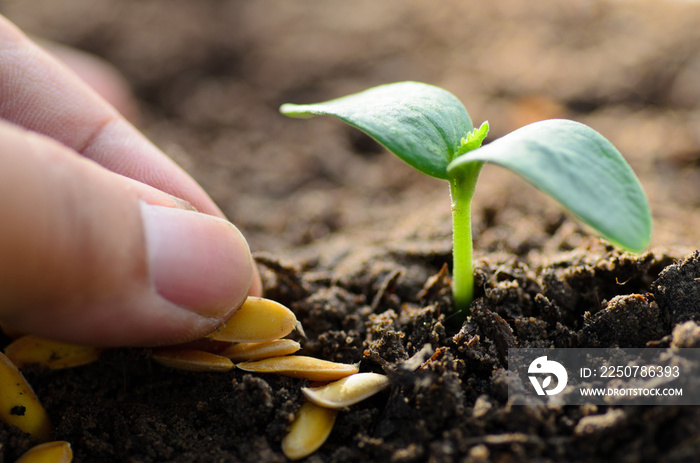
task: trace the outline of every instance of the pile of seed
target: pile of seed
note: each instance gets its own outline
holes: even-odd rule
[[[236,368],[255,373],[270,373],[313,381],[310,387],[301,388],[307,400],[297,412],[287,434],[282,441],[282,451],[290,460],[300,459],[316,451],[325,441],[331,432],[339,409],[353,405],[388,387],[390,382],[386,376],[374,373],[360,373],[357,365],[336,363],[306,356],[294,355],[301,347],[298,342],[284,338],[296,329],[303,335],[303,331],[293,312],[286,307],[269,299],[249,297],[229,321],[205,338],[186,345],[157,348],[150,353],[153,360],[170,367],[190,371],[225,372]],[[72,457],[69,443],[60,441],[50,442],[52,429],[48,416],[19,370],[30,364],[42,364],[53,369],[69,368],[98,360],[101,350],[97,348],[60,343],[26,334],[18,338],[5,349],[6,355],[0,354],[0,419],[28,433],[42,444],[28,451],[20,461],[29,462],[71,463]]]

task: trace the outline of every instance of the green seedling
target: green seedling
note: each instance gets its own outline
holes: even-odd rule
[[[605,239],[626,250],[640,252],[648,247],[651,236],[651,214],[646,197],[635,174],[617,149],[599,133],[586,125],[568,120],[547,120],[528,125],[483,146],[489,127],[487,121],[475,130],[465,108],[454,95],[441,88],[416,82],[402,82],[375,87],[359,93],[321,103],[300,105],[284,104],[279,110],[289,117],[308,118],[317,115],[331,115],[363,131],[407,163],[424,173],[449,182],[452,204],[453,234],[453,292],[456,309],[466,317],[474,294],[472,254],[471,203],[479,173],[485,163],[492,163],[513,171],[540,190],[556,199],[575,216],[598,232]]]

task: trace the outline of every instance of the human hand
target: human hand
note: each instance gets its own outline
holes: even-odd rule
[[[84,82],[30,40],[5,18],[0,17],[0,322],[19,330],[63,341],[101,346],[170,344],[204,336],[234,312],[248,295],[261,295],[261,284],[245,240],[195,181],[153,145]]]

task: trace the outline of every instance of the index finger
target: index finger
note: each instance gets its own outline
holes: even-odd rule
[[[28,129],[51,137],[112,171],[146,184],[188,201],[199,211],[223,217],[222,213],[200,186],[183,170],[149,141],[114,109],[70,71],[29,39],[20,30],[4,17],[0,16],[0,117]]]

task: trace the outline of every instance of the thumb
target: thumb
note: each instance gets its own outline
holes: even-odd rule
[[[20,330],[64,341],[104,346],[127,345],[150,345],[181,342],[205,335],[227,318],[242,304],[256,276],[246,241],[237,229],[225,220],[193,211],[184,202],[145,185],[109,171],[53,140],[0,121],[0,218],[0,320]]]

